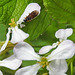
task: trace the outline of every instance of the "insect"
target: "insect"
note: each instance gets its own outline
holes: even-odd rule
[[[33,11],[22,21],[26,22],[30,21],[36,17],[39,13],[36,9],[35,11]]]

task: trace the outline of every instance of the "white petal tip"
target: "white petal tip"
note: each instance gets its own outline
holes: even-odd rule
[[[73,29],[72,28],[69,28],[65,29],[59,29],[57,32],[56,30],[55,37],[63,40],[64,38],[64,40],[68,38],[67,37],[71,36],[73,32]]]
[[[40,14],[40,9],[42,8],[38,5],[40,4],[34,3],[30,3],[26,8],[24,12],[21,16],[18,22],[18,24],[21,24],[23,22],[29,21],[33,19]],[[32,17],[29,16],[31,13]],[[34,15],[34,16],[33,17],[33,15]]]
[[[49,45],[47,46],[42,47],[39,51],[39,54],[44,54],[50,51],[50,50],[54,47]]]

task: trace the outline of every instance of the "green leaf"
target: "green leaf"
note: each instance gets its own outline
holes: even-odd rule
[[[75,22],[75,0],[43,0],[44,4],[44,5],[47,9],[48,13],[50,14],[51,18],[58,20],[60,22],[67,23],[71,23]]]
[[[0,0],[0,6],[2,6],[11,1],[12,0]]]
[[[15,8],[16,4],[16,0],[2,0],[0,3],[0,23],[7,24],[9,23],[9,19],[13,12]],[[2,2],[2,3],[1,4],[1,2]]]
[[[0,25],[0,41],[4,41],[6,36],[6,31],[7,27],[5,25],[1,24]]]

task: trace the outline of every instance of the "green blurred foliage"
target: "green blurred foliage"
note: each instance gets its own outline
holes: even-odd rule
[[[52,18],[56,19],[60,22],[65,23],[73,23],[74,22],[75,24],[75,0],[43,0],[44,4],[47,9],[48,12]]]
[[[73,28],[73,35],[68,38],[74,42],[75,42],[75,0],[0,0],[0,41],[5,41],[6,39],[7,28],[9,27],[8,23],[10,23],[11,18],[15,18],[15,21],[19,21],[18,20],[24,11],[26,7],[29,3],[35,2],[39,4],[41,7],[41,11],[40,15],[36,17],[36,18],[31,21],[24,23],[25,25],[25,27],[21,29],[25,32],[29,33],[30,36],[29,37],[26,41],[27,41],[34,47],[36,52],[38,52],[41,47],[47,45],[52,45],[52,43],[56,42],[58,39],[55,38],[55,33],[58,29]],[[0,69],[4,74],[5,75],[14,75],[15,71],[13,71],[4,67],[0,67]],[[22,65],[20,66],[22,67],[35,64],[37,62],[35,61],[23,61]],[[1,57],[0,58],[0,59],[4,59],[5,58],[8,56],[10,56],[13,52],[11,49],[10,51]],[[47,72],[45,69],[40,69],[38,75],[42,75],[40,74],[44,71],[43,70]],[[67,74],[70,75],[71,70],[69,65],[69,68]],[[74,75],[75,73],[75,66],[74,68]],[[75,63],[75,62],[73,59],[74,63]],[[75,64],[73,65],[74,67],[75,65]]]
[[[7,27],[5,25],[1,24],[0,25],[0,41],[2,41],[6,40],[5,37],[6,39],[5,35],[6,37],[5,33],[6,35]]]

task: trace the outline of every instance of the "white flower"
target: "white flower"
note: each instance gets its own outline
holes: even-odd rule
[[[40,11],[41,7],[36,3],[30,3],[26,8],[24,12],[21,16],[17,22],[17,24],[22,24],[20,23],[24,22],[25,18],[31,13],[34,11],[38,11],[38,16],[40,13]]]
[[[68,28],[66,29],[58,29],[60,30],[56,31],[55,36],[56,38],[60,38],[58,39],[60,40],[55,43],[52,44],[54,45],[50,45],[42,47],[39,51],[39,54],[44,54],[48,52],[53,48],[57,47],[62,41],[67,40],[68,37],[72,35],[73,31],[73,29],[72,28]],[[44,48],[44,49],[43,50],[43,48]]]
[[[36,53],[35,52],[33,48],[28,44],[25,42],[23,42],[19,43],[15,46],[13,52],[14,50],[14,54],[18,59],[23,60],[37,60],[37,63],[31,66],[28,66],[20,69],[14,74],[17,75],[37,75],[38,70],[42,67],[44,68],[46,65],[47,70],[49,70],[49,75],[67,75],[65,74],[67,70],[68,69],[67,64],[65,60],[66,59],[71,58],[74,54],[75,45],[72,41],[68,40],[66,40],[64,41],[54,50],[53,50],[51,54],[46,57],[42,57],[40,56]]]
[[[59,38],[59,40],[65,40],[70,36],[72,35],[73,31],[73,29],[72,28],[69,28],[65,29],[59,29],[58,32],[57,30],[55,34],[56,38]]]
[[[18,24],[17,26],[14,20],[15,19],[11,19],[11,22],[13,22],[8,24],[12,27],[9,27],[8,29],[8,33],[6,35],[6,39],[7,37],[6,41],[1,48],[0,52],[2,52],[6,47],[10,38],[10,33],[12,33],[11,40],[10,40],[12,44],[13,42],[13,44],[24,41],[25,39],[29,37],[29,34],[28,34],[24,32],[18,28]]]
[[[22,61],[14,57],[16,56],[13,55],[1,61],[0,62],[0,66],[3,66],[9,68],[13,70],[15,70],[20,67],[20,66],[22,63]],[[0,70],[0,75],[3,75],[1,71]]]

